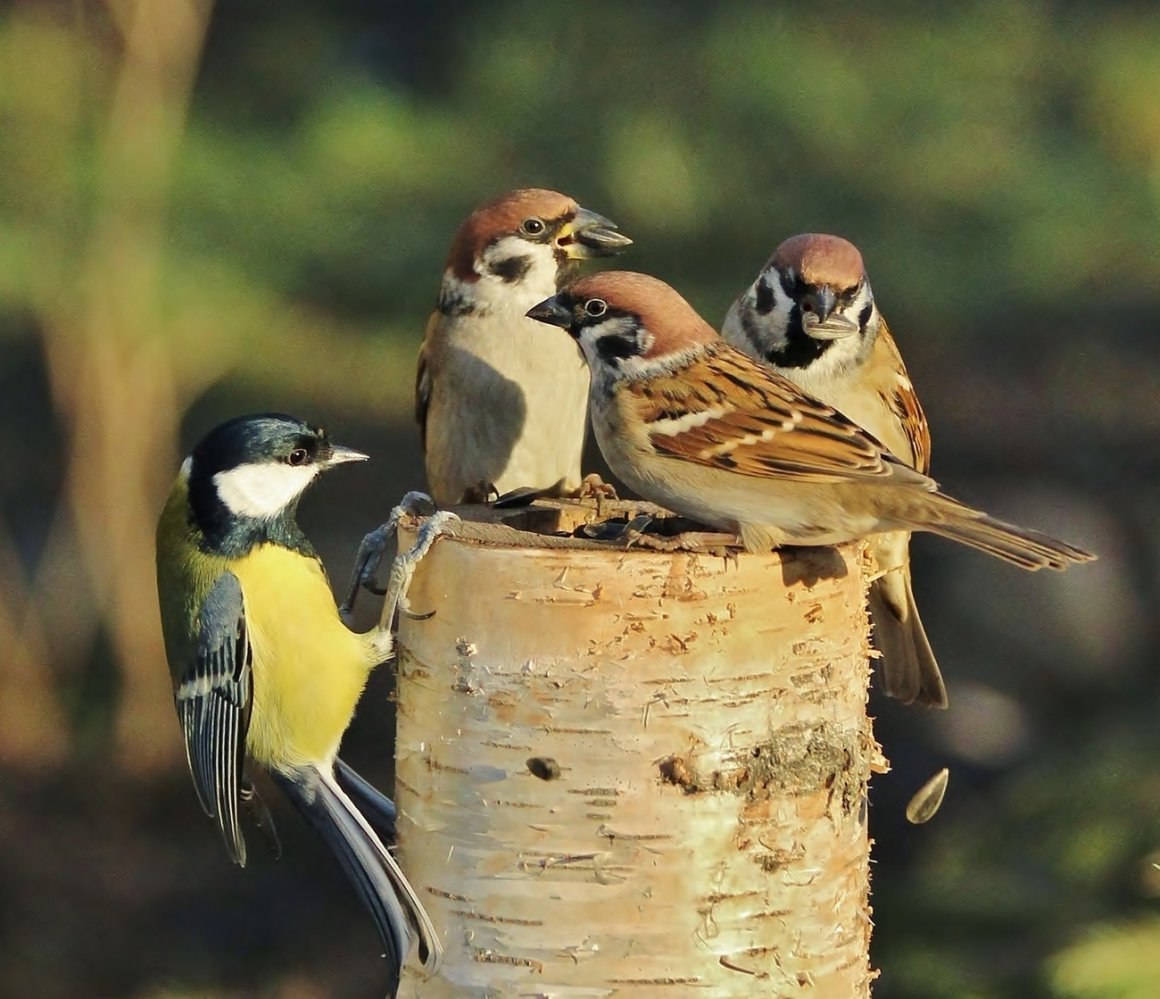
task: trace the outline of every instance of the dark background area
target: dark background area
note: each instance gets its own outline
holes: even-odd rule
[[[935,539],[914,542],[916,592],[950,689],[950,711],[924,714],[872,696],[877,733],[895,770],[872,783],[877,997],[1149,997],[1160,994],[1160,579],[1160,527],[1160,9],[1141,3],[970,2],[943,8],[897,0],[875,4],[532,3],[190,2],[28,0],[0,5],[0,782],[0,994],[25,997],[345,996],[378,994],[382,979],[373,927],[319,846],[278,801],[283,860],[253,850],[245,872],[231,867],[186,775],[161,652],[152,575],[152,526],[181,456],[214,422],[240,412],[277,408],[321,423],[375,460],[330,476],[303,502],[302,522],[340,583],[359,540],[423,474],[410,408],[415,356],[455,225],[480,202],[514,186],[552,186],[616,220],[636,241],[623,264],[670,280],[714,323],[783,237],[801,231],[834,231],[857,242],[933,426],[935,475],[951,494],[1098,551],[1101,561],[1065,574],[1027,574]],[[383,785],[391,779],[390,671],[378,671],[343,753]],[[947,801],[929,826],[908,827],[901,813],[913,790],[942,765],[952,770]]]

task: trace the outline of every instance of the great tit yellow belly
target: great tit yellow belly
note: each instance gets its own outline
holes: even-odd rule
[[[239,804],[254,795],[243,770],[246,756],[265,768],[330,847],[373,917],[389,961],[389,996],[396,995],[402,964],[415,944],[428,971],[436,968],[442,950],[427,914],[384,843],[394,838],[394,804],[337,758],[338,748],[372,668],[390,652],[390,632],[353,633],[341,621],[320,559],[296,523],[299,496],[320,472],[341,463],[366,459],[364,454],[331,443],[324,431],[278,413],[233,419],[209,432],[184,463],[161,516],[157,534],[158,584],[166,649],[190,770],[203,810],[216,820],[233,861],[244,866],[247,852],[239,823]]]

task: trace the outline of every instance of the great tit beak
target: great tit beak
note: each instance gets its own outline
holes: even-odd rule
[[[330,452],[325,462],[326,467],[354,461],[364,461],[369,459],[368,455],[348,447],[340,445],[331,445]]]
[[[837,303],[835,294],[830,287],[823,285],[806,293],[801,300],[801,312],[803,329],[808,336],[820,340],[833,340],[845,338],[859,332],[857,323],[841,314],[833,313]]]
[[[555,239],[555,245],[571,259],[580,259],[616,255],[633,242],[630,238],[619,232],[616,225],[608,219],[585,208],[579,208],[574,218],[560,227]]]
[[[526,313],[527,317],[549,325],[556,326],[567,330],[572,325],[573,319],[572,311],[560,301],[560,296],[553,296],[534,306]]]

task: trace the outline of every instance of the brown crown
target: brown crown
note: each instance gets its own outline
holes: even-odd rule
[[[780,269],[793,269],[805,283],[812,285],[827,285],[836,290],[843,290],[855,287],[864,278],[865,270],[861,253],[852,243],[840,237],[826,234],[808,233],[793,236],[782,243],[775,252],[770,263]]]
[[[515,234],[525,219],[535,216],[549,223],[575,215],[578,207],[574,200],[555,191],[531,188],[511,191],[478,208],[461,224],[454,237],[446,266],[461,280],[474,280],[478,278],[473,263],[489,244],[502,236]]]
[[[610,308],[634,314],[640,319],[639,323],[655,337],[647,356],[657,357],[686,349],[697,344],[712,342],[718,338],[716,332],[676,290],[661,280],[641,273],[622,271],[605,271],[581,278],[569,286],[568,291],[580,300],[595,298],[603,299]]]

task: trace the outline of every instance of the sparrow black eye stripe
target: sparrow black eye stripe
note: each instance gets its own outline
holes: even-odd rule
[[[638,356],[643,353],[644,347],[640,337],[634,333],[610,333],[600,337],[596,341],[596,349],[599,356],[603,361],[610,363]]]
[[[502,258],[493,262],[488,266],[491,273],[507,283],[516,283],[526,276],[532,266],[532,260],[530,256],[522,255]]]

